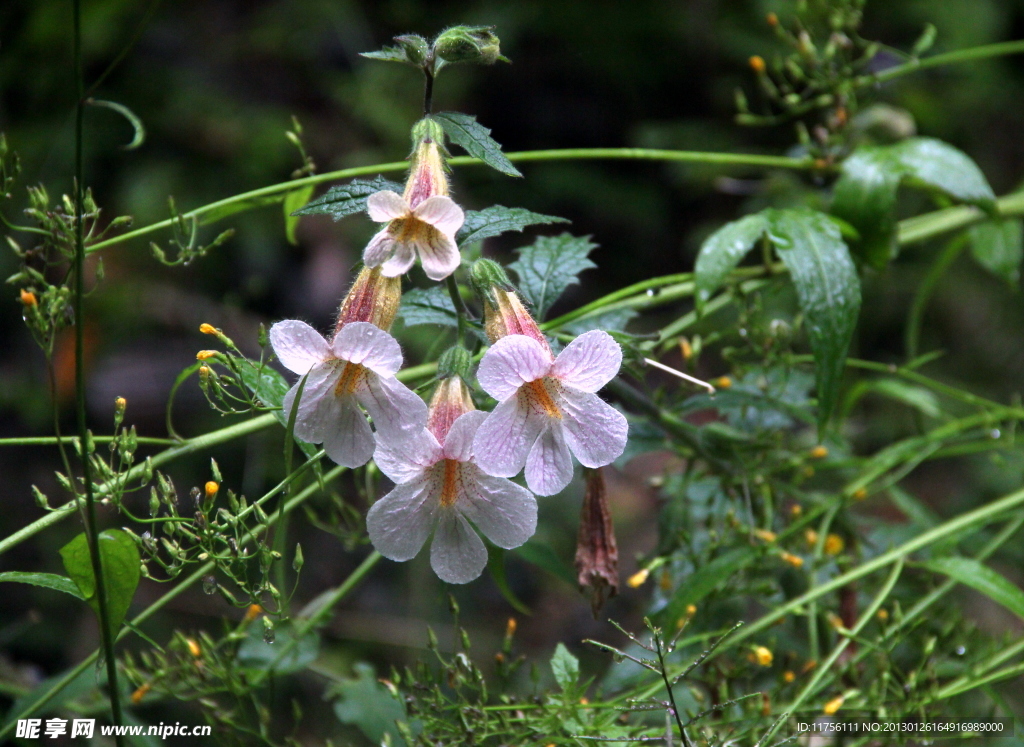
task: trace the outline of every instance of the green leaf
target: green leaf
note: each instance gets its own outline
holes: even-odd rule
[[[417,63],[409,58],[403,46],[399,45],[393,46],[385,46],[379,50],[371,52],[359,53],[359,56],[370,59],[381,61],[387,61],[419,66]]]
[[[537,541],[529,541],[513,550],[520,558],[546,571],[565,582],[575,589],[578,584],[577,576],[568,565],[562,561],[548,545]]]
[[[264,639],[264,624],[258,619],[250,624],[247,631],[247,637],[238,648],[237,659],[238,664],[244,667],[262,671],[267,669],[276,659],[283,647],[290,645],[294,636],[291,622],[280,623],[274,627],[274,643],[267,643]],[[320,638],[316,631],[311,631],[305,634],[274,667],[273,672],[277,674],[288,674],[302,670],[316,659],[319,654]]]
[[[5,582],[23,583],[67,593],[79,599],[85,599],[78,587],[70,578],[55,574],[11,571],[0,573],[0,583]]]
[[[717,587],[755,559],[756,553],[747,547],[732,550],[700,567],[680,585],[662,614],[668,625],[674,626],[677,620],[685,616],[689,605],[695,605],[711,593]]]
[[[0,731],[4,731],[17,718],[31,717],[38,718],[60,710],[69,702],[98,691],[99,683],[106,683],[106,672],[104,668],[87,667],[61,688],[39,709],[26,713],[26,709],[39,701],[41,697],[49,695],[56,684],[63,680],[68,672],[61,672],[40,682],[29,692],[14,701],[0,725]]]
[[[331,215],[336,221],[352,214],[364,211],[366,207],[366,199],[376,192],[388,190],[402,194],[404,186],[386,179],[379,175],[372,180],[356,179],[344,185],[336,185],[319,198],[310,202],[304,207],[290,214],[296,216],[323,214]]]
[[[521,232],[525,227],[533,225],[571,222],[564,218],[536,213],[522,208],[510,208],[499,205],[495,205],[480,211],[468,210],[465,214],[465,221],[457,236],[458,244],[462,246],[511,231]]]
[[[858,274],[837,226],[822,213],[806,208],[769,211],[770,236],[779,256],[789,269],[804,317],[811,348],[815,358],[819,427],[824,427],[834,408],[847,354],[860,309],[861,293]]]
[[[490,137],[491,130],[478,123],[474,116],[456,112],[443,112],[432,116],[442,127],[450,140],[464,149],[472,156],[479,159],[493,168],[509,176],[521,177],[522,175],[503,153],[499,144]]]
[[[439,285],[434,285],[426,289],[414,288],[407,291],[403,294],[401,303],[397,316],[406,326],[413,326],[425,324],[432,324],[457,327],[457,313],[451,298],[445,289]]]
[[[295,213],[307,204],[314,191],[314,184],[288,192],[283,201],[283,211],[285,223],[285,232],[287,241],[292,245],[297,245],[296,230],[300,218]]]
[[[972,254],[978,263],[997,276],[1005,280],[1013,287],[1017,287],[1019,283],[1021,264],[1024,259],[1024,222],[1019,219],[999,219],[982,222],[968,229]]]
[[[997,572],[973,559],[960,557],[942,557],[922,563],[925,568],[947,576],[983,594],[1024,620],[1024,591]]]
[[[533,244],[518,251],[519,258],[508,266],[519,277],[519,289],[532,305],[538,319],[543,319],[550,307],[569,286],[579,282],[578,277],[580,272],[597,266],[587,257],[597,246],[587,237],[577,237],[564,233],[555,237],[539,237]]]
[[[532,615],[530,608],[518,598],[509,586],[505,569],[505,550],[488,543],[488,569],[495,584],[499,591],[508,603],[518,612],[525,615]]]
[[[619,308],[602,311],[582,317],[564,325],[560,328],[571,334],[578,335],[591,330],[616,331],[624,331],[629,321],[638,316],[638,312],[631,308]]]
[[[898,186],[904,174],[904,166],[890,147],[861,147],[842,163],[840,177],[835,184],[831,212],[854,226],[860,235],[860,241],[854,243],[859,258],[871,267],[881,269],[897,254],[895,209]]]
[[[346,678],[333,685],[328,694],[339,697],[334,704],[334,711],[337,717],[342,723],[355,725],[374,744],[381,744],[386,732],[390,737],[391,744],[405,745],[394,722],[406,720],[406,712],[403,704],[388,692],[387,688],[378,682],[373,667],[366,663],[360,662],[353,665],[355,678]]]
[[[118,631],[126,615],[140,578],[140,558],[137,546],[127,533],[119,529],[108,529],[97,535],[106,595],[108,618],[113,634]],[[86,535],[81,533],[59,550],[63,563],[71,579],[76,585],[89,606],[99,615],[99,603],[96,594],[96,581],[90,556],[89,544]]]
[[[757,213],[727,224],[706,239],[700,249],[695,266],[695,299],[698,310],[702,310],[705,304],[754,245],[768,229],[768,221],[764,213]]]
[[[977,205],[987,211],[995,210],[995,196],[984,175],[972,159],[960,150],[938,139],[918,137],[907,139],[889,147],[896,153],[905,170],[906,176],[938,190],[959,201]]]
[[[564,692],[575,685],[579,677],[579,663],[577,658],[570,653],[563,643],[559,642],[550,663],[556,681]]]

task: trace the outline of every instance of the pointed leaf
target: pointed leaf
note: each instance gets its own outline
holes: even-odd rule
[[[945,142],[932,138],[911,138],[889,147],[896,153],[908,176],[941,191],[958,200],[979,206],[988,211],[994,210],[995,196],[984,175],[972,159],[960,150]]]
[[[511,607],[520,613],[528,616],[533,614],[528,606],[519,599],[509,585],[505,569],[505,550],[488,543],[488,569],[495,584],[501,594]]]
[[[465,221],[457,236],[458,244],[462,246],[511,231],[521,232],[525,227],[533,225],[559,223],[568,223],[568,219],[536,213],[520,208],[510,208],[499,205],[495,205],[480,211],[468,210],[465,214]]]
[[[379,50],[371,52],[359,53],[359,56],[374,60],[395,62],[418,66],[416,62],[410,60],[404,48],[398,44],[394,46],[385,46]]]
[[[403,294],[397,317],[407,326],[414,326],[424,324],[433,324],[453,327],[457,326],[457,313],[450,296],[442,286],[434,285],[426,289],[414,288],[407,291]]]
[[[859,313],[861,298],[860,284],[856,269],[838,228],[825,214],[806,208],[769,211],[770,237],[780,257],[789,269],[805,319],[810,345],[815,358],[819,427],[825,427],[835,404],[848,350]]]
[[[67,593],[80,599],[85,599],[78,587],[70,578],[56,574],[46,573],[22,572],[13,571],[0,573],[0,583],[5,582],[23,583]]]
[[[713,234],[702,244],[695,267],[696,302],[698,309],[702,309],[713,293],[720,287],[731,272],[767,230],[768,222],[764,213],[757,213],[727,224]]]
[[[1021,264],[1024,259],[1024,222],[1018,219],[1000,219],[987,221],[971,227],[968,231],[973,256],[982,266],[1014,287],[1019,284]]]
[[[922,564],[926,568],[949,577],[983,594],[1024,620],[1024,591],[997,572],[973,559],[953,556],[933,559]]]
[[[522,175],[503,153],[499,144],[490,137],[490,130],[477,122],[474,116],[456,112],[443,112],[432,116],[442,127],[450,140],[464,149],[472,156],[479,159],[493,168],[509,176],[521,177]]]
[[[533,305],[537,319],[543,319],[550,307],[569,285],[578,284],[578,273],[597,266],[587,258],[591,251],[597,247],[588,237],[577,237],[564,233],[556,237],[539,237],[533,244],[518,251],[519,259],[509,265],[519,279],[519,289]]]
[[[291,213],[296,216],[323,214],[331,215],[336,221],[349,215],[366,210],[366,199],[376,192],[390,190],[401,194],[404,189],[403,185],[390,181],[379,175],[372,180],[356,179],[344,185],[336,185],[319,198],[310,202],[304,207]]]
[[[108,529],[98,535],[98,540],[107,604],[109,623],[113,634],[118,631],[124,619],[138,584],[140,575],[140,558],[137,546],[127,533],[119,529]],[[93,570],[87,536],[82,532],[62,548],[60,552],[65,568],[88,604],[99,616],[99,603],[96,594],[96,580]]]
[[[886,147],[861,147],[842,163],[841,174],[834,187],[831,213],[853,225],[860,234],[860,240],[853,244],[860,259],[871,267],[882,269],[897,252],[895,207],[898,186],[905,170],[896,153]]]
[[[299,220],[299,216],[294,213],[304,207],[308,202],[314,190],[313,184],[290,192],[284,197],[283,209],[285,224],[285,232],[287,241],[292,245],[297,245],[296,230]]]
[[[546,571],[565,582],[575,589],[578,584],[577,576],[571,568],[560,558],[556,554],[549,545],[536,541],[531,540],[512,551],[522,559]]]
[[[563,691],[572,688],[579,679],[579,660],[570,653],[563,643],[559,642],[550,663],[555,679]]]

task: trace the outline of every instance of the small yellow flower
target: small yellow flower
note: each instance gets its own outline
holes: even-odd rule
[[[589,703],[589,699],[585,697],[581,697],[579,701],[581,705],[588,705]]]
[[[204,361],[214,357],[218,355],[218,351],[212,350],[205,350],[198,352],[196,358],[200,361]]]
[[[507,620],[505,636],[511,638],[515,633],[517,629],[517,622],[515,618],[511,617]]]
[[[689,362],[693,355],[692,347],[686,337],[681,337],[679,343],[680,351],[684,361]]]
[[[783,678],[784,682],[789,683],[794,682],[796,678],[796,674],[791,670],[786,670],[783,674]]]
[[[199,331],[204,334],[212,335],[216,335],[220,334],[220,330],[219,330],[212,325],[207,323],[202,323],[199,328]]]
[[[199,373],[201,377],[205,379],[209,376],[210,372],[210,368],[204,365],[199,368]]]
[[[827,715],[833,715],[842,707],[844,700],[844,696],[838,696],[825,704],[822,711]]]
[[[786,552],[781,552],[780,558],[786,563],[796,568],[801,568],[804,562],[802,557]]]
[[[643,585],[649,577],[649,569],[641,569],[641,570],[629,577],[626,584],[632,588],[637,588]]]
[[[827,456],[829,452],[826,446],[819,445],[810,450],[809,456],[814,459],[821,459]]]
[[[263,611],[262,607],[258,604],[252,604],[248,607],[243,620],[244,624],[250,622],[258,617]]]
[[[722,389],[726,389],[730,388],[733,384],[732,379],[727,376],[723,376],[713,380],[712,383],[715,387]]]
[[[876,617],[881,621],[886,622],[889,617],[889,613],[884,607],[878,610]]]
[[[773,661],[773,653],[767,647],[761,646],[754,646],[751,651],[751,660],[763,667],[770,667]]]
[[[865,488],[861,487],[854,491],[852,495],[853,498],[858,501],[863,500],[867,497],[868,493]]]
[[[754,72],[758,74],[763,74],[766,69],[766,64],[763,58],[757,55],[749,57],[749,65]]]
[[[130,699],[132,704],[138,704],[151,689],[151,683],[144,683],[131,694]]]
[[[818,540],[818,534],[815,530],[811,529],[807,529],[804,534],[805,540],[808,547],[813,549],[816,545]]]
[[[195,639],[190,638],[186,638],[185,641],[188,649],[190,653],[193,657],[198,658],[201,656],[201,649],[198,643]]]
[[[26,307],[33,307],[37,305],[37,300],[35,295],[33,292],[22,289],[20,292],[20,302]]]
[[[753,532],[754,536],[755,536],[763,541],[768,543],[775,542],[776,538],[776,534],[770,530],[760,529],[754,529]]]
[[[843,539],[837,534],[831,533],[827,535],[824,545],[825,552],[829,555],[836,555],[842,552],[845,546]]]
[[[790,512],[791,516],[795,518],[801,516],[803,510],[801,505],[797,504],[793,504],[790,508]]]
[[[208,499],[214,497],[217,493],[219,489],[219,484],[214,481],[208,481],[205,485],[205,494]]]

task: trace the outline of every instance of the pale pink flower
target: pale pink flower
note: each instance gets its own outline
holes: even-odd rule
[[[509,335],[496,341],[482,359],[478,372],[479,384],[500,402],[475,434],[474,449],[477,462],[484,471],[495,476],[512,477],[525,467],[525,477],[530,490],[539,495],[554,495],[571,481],[573,470],[570,451],[584,467],[596,468],[610,463],[624,452],[628,428],[625,417],[595,394],[618,373],[622,359],[621,347],[604,331],[594,330],[577,337],[555,358],[539,341],[524,335]]]
[[[402,364],[402,353],[396,340],[388,333],[368,322],[352,322],[344,325],[329,342],[308,324],[294,319],[275,323],[268,334],[275,353],[285,367],[306,379],[295,420],[294,433],[297,438],[310,443],[322,443],[326,454],[340,465],[352,468],[366,463],[373,454],[375,442],[374,435],[359,405],[371,416],[378,434],[387,439],[402,439],[415,434],[426,423],[426,405],[418,396],[394,377]],[[284,396],[283,409],[286,417],[290,416],[298,388],[298,383]]]
[[[528,490],[506,479],[485,474],[475,462],[472,450],[474,436],[488,413],[474,410],[460,414],[448,428],[445,417],[431,417],[432,430],[424,427],[417,437],[398,442],[381,440],[373,457],[381,471],[396,483],[396,487],[372,506],[367,515],[367,529],[374,547],[385,557],[398,561],[406,561],[416,556],[433,530],[430,557],[432,568],[442,580],[451,583],[466,583],[478,577],[487,563],[487,551],[477,532],[481,533],[497,546],[508,549],[520,546],[534,534],[537,521],[537,502]]]
[[[364,250],[363,259],[368,267],[381,266],[382,274],[387,277],[402,275],[409,270],[418,253],[425,273],[431,280],[442,281],[460,265],[461,257],[454,236],[462,226],[465,218],[463,210],[449,197],[442,195],[427,197],[414,206],[404,197],[389,189],[372,195],[366,200],[369,217],[376,222],[389,222],[386,226],[374,236]]]

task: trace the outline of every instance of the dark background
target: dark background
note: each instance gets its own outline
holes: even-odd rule
[[[769,10],[787,18],[793,4],[777,1],[597,2],[363,2],[203,0],[160,4],[128,54],[95,95],[132,108],[146,125],[146,142],[136,151],[119,148],[133,137],[127,121],[107,109],[89,109],[86,121],[86,178],[107,218],[128,214],[139,227],[167,217],[168,194],[183,210],[286,179],[301,162],[284,135],[293,114],[303,123],[306,144],[320,172],[405,158],[409,128],[419,114],[421,82],[415,70],[359,58],[405,31],[431,35],[455,23],[495,24],[510,65],[449,68],[435,88],[435,109],[475,113],[507,151],[618,145],[784,154],[794,142],[792,126],[753,130],[733,124],[733,89],[741,85],[757,105],[748,56],[770,56],[777,43],[763,18]],[[251,353],[258,323],[298,317],[326,330],[373,224],[358,215],[336,224],[324,216],[301,221],[297,247],[286,242],[279,204],[202,228],[206,240],[230,225],[236,237],[186,268],[164,268],[150,254],[150,236],[103,251],[106,279],[88,300],[86,327],[89,413],[94,430],[109,433],[115,396],[129,400],[127,420],[144,435],[163,436],[166,395],[176,375],[211,341],[196,331],[201,322],[215,323]],[[753,169],[624,162],[569,161],[521,165],[525,179],[513,180],[478,166],[456,171],[454,185],[458,202],[476,210],[497,202],[569,217],[575,233],[594,235],[598,269],[589,271],[555,312],[638,280],[691,269],[701,239],[727,220],[800,191],[802,177]],[[23,159],[23,184],[45,183],[53,197],[71,189],[73,89],[69,3],[5,2],[0,7],[0,127]],[[974,157],[1000,195],[1017,187],[1024,172],[1024,65],[1019,57],[941,68],[900,79],[871,94],[910,112],[920,134],[946,139]],[[963,257],[939,285],[926,317],[922,348],[948,351],[928,372],[1005,402],[1024,377],[1021,295]],[[444,590],[422,558],[401,566],[385,561],[327,628],[327,656],[339,672],[361,657],[379,663],[410,659],[425,642],[424,620],[446,629]],[[0,634],[5,631],[0,678],[28,684],[78,661],[98,643],[91,612],[29,587],[0,586]],[[868,3],[863,36],[906,50],[929,20],[939,27],[935,53],[1024,36],[1024,2],[1016,0],[873,1]],[[44,360],[19,319],[18,287],[6,286],[0,320],[0,435],[48,435],[53,431]],[[886,273],[868,275],[855,353],[876,360],[900,360],[909,298],[940,243],[911,247]],[[545,659],[557,640],[573,642],[607,629],[591,621],[588,604],[572,588],[529,566],[512,564],[512,585],[536,614],[520,621],[521,645]],[[52,475],[59,465],[55,448],[7,447],[0,451],[0,535],[6,535],[40,516],[29,489],[34,483],[56,503],[64,501]],[[656,499],[645,481],[661,464],[649,456],[612,475],[624,575],[636,570],[635,556],[654,548]],[[85,0],[83,22],[87,80],[101,73],[135,33],[149,6],[133,0]],[[280,474],[280,433],[275,430],[214,451],[229,486],[259,496]],[[299,519],[292,526],[307,558],[297,603],[342,580],[363,555]],[[240,613],[197,590],[178,599],[150,628],[157,641],[174,629],[195,630]],[[458,592],[483,649],[501,635],[510,610],[487,577]],[[0,557],[2,569],[60,571],[57,549],[80,529],[76,517]],[[563,497],[543,500],[541,538],[571,563],[579,489],[573,486]],[[958,489],[980,478],[974,466],[955,464],[923,471],[922,490],[933,505],[956,504]],[[185,436],[224,426],[190,382],[180,394],[174,420]],[[56,348],[58,406],[65,429],[72,429],[73,359],[68,335]],[[180,494],[209,478],[205,458],[172,466]],[[645,591],[628,589],[611,607],[611,615],[633,622],[644,608]],[[1012,486],[1023,468],[1011,458],[984,479]],[[515,236],[489,242],[486,253],[505,260],[525,239]],[[21,186],[3,208],[17,223],[25,201]],[[881,439],[900,429],[880,412],[874,428]],[[908,215],[934,207],[920,198],[907,198],[900,207]],[[136,601],[146,605],[163,590],[144,581]],[[8,252],[0,256],[0,274],[13,274],[17,260]],[[411,363],[423,347],[414,334],[405,341]],[[25,629],[29,614],[41,614],[42,623]]]

